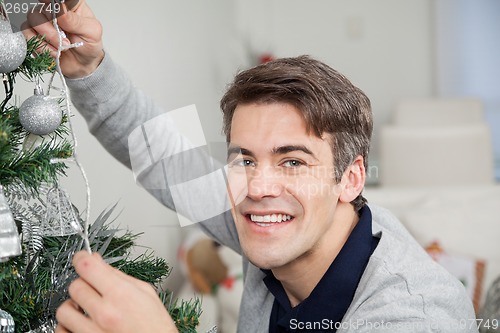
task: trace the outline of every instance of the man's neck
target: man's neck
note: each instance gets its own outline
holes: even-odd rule
[[[323,241],[314,249],[286,265],[272,270],[275,277],[281,282],[290,301],[291,306],[294,307],[308,297],[324,275],[342,248],[359,220],[358,215],[350,204],[340,203],[337,207],[333,223],[323,238]]]

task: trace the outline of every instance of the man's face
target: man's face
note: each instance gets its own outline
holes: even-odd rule
[[[333,154],[329,141],[308,132],[303,117],[295,107],[289,104],[272,103],[270,104],[245,104],[237,106],[232,120],[229,149],[229,189],[233,204],[233,215],[243,251],[253,264],[259,267],[269,269],[282,267],[299,259],[303,259],[318,255],[325,255],[322,251],[327,243],[328,231],[331,231],[336,207],[340,192],[340,186],[334,182]]]

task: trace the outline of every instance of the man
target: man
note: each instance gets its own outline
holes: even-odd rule
[[[342,75],[326,65],[307,56],[277,60],[238,74],[221,101],[228,146],[228,190],[232,209],[201,223],[201,227],[215,239],[242,254],[245,279],[238,332],[336,331],[341,332],[477,332],[472,306],[460,284],[430,259],[395,218],[383,209],[368,206],[362,195],[372,126],[372,117],[368,98]],[[60,16],[59,25],[70,35],[68,42],[85,41],[85,46],[65,52],[61,64],[67,76],[73,102],[87,120],[91,131],[117,159],[130,166],[127,139],[134,128],[163,112],[133,88],[124,74],[102,50],[100,24],[83,1],[76,11]],[[78,252],[73,261],[80,278],[70,285],[70,299],[58,309],[58,332],[174,332],[175,326],[150,287],[111,268],[97,256]],[[36,32],[56,41],[51,23],[34,26],[28,36]],[[151,192],[168,207],[175,208],[171,193],[165,189]],[[167,146],[185,145],[181,137],[172,126],[168,132]],[[30,21],[36,22],[38,14],[33,14]]]

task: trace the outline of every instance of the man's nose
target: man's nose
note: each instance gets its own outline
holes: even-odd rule
[[[266,166],[264,167],[258,167],[251,171],[247,173],[248,187],[248,192],[247,196],[252,199],[257,201],[262,199],[266,197],[278,197],[282,193],[284,189],[283,178],[276,169],[270,166]]]

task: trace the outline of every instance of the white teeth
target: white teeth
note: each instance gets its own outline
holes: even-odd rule
[[[284,214],[280,214],[262,215],[253,215],[253,214],[249,216],[253,222],[259,222],[270,223],[268,222],[275,223],[280,223],[286,221],[292,220],[292,216]],[[268,226],[267,224],[263,224],[257,223],[261,226]]]

